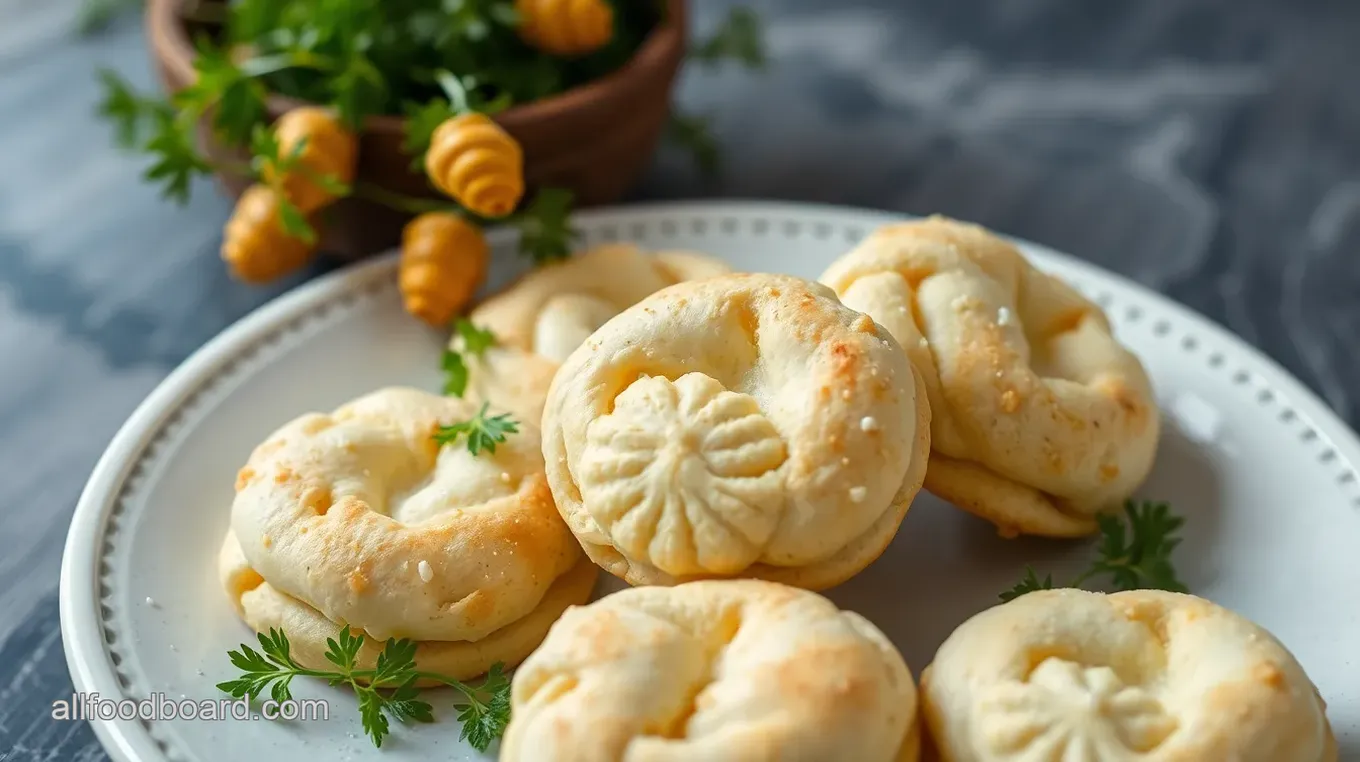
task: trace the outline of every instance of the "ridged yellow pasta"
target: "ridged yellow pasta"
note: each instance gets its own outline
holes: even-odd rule
[[[297,108],[284,114],[274,125],[273,130],[279,145],[279,157],[287,157],[303,139],[307,141],[300,154],[300,164],[314,175],[326,176],[347,185],[354,180],[358,145],[356,137],[339,122],[332,110],[309,106]],[[315,211],[334,201],[335,196],[309,177],[307,173],[295,170],[277,178],[272,167],[265,167],[264,178],[266,182],[281,188],[286,197],[305,214]]]
[[[454,316],[470,299],[485,277],[488,257],[488,246],[480,229],[460,216],[451,213],[433,212],[420,215],[407,224],[403,232],[403,242],[399,270],[399,284],[407,311],[428,324],[441,327],[447,326]]]
[[[519,34],[529,45],[551,54],[561,56],[577,56],[590,53],[606,45],[613,36],[613,8],[604,0],[517,0],[516,7],[520,20]]]
[[[502,217],[514,210],[524,192],[523,153],[518,142],[487,116],[479,113],[468,113],[450,119],[441,124],[433,133],[425,164],[427,173],[434,185],[467,209],[482,217]]]
[[[268,186],[257,184],[247,189],[237,202],[234,212],[225,226],[221,255],[235,277],[249,283],[263,283],[274,280],[297,270],[306,264],[314,251],[313,246],[298,238],[289,235],[283,228],[278,214],[279,198],[276,192]]]

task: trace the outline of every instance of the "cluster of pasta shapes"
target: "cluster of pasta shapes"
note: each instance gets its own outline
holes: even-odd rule
[[[242,471],[220,568],[234,604],[252,627],[285,626],[300,661],[317,660],[333,622],[417,640],[421,668],[471,676],[493,661],[517,662],[502,761],[824,760],[985,762],[1335,761],[1337,751],[1320,696],[1295,659],[1272,635],[1237,614],[1194,596],[1153,591],[1103,594],[1069,590],[1034,592],[973,616],[947,638],[917,684],[902,657],[878,627],[816,593],[849,579],[883,554],[922,487],[997,526],[1002,535],[1082,536],[1095,531],[1095,516],[1126,499],[1148,473],[1156,450],[1159,418],[1148,378],[1136,358],[1116,341],[1100,308],[1029,264],[1014,246],[976,226],[935,218],[880,229],[831,266],[819,283],[786,276],[736,273],[702,254],[606,246],[536,271],[474,309],[468,319],[495,336],[494,346],[470,356],[466,401],[408,389],[381,390],[325,415],[304,415],[269,437]],[[521,430],[489,454],[432,445],[430,431],[484,403],[519,417]],[[634,586],[587,604],[598,567]]]

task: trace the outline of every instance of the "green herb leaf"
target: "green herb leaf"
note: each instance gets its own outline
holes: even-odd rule
[[[388,87],[385,75],[364,55],[355,54],[346,61],[344,68],[331,78],[331,98],[341,120],[356,132],[361,128],[364,117],[381,112],[387,96]]]
[[[233,42],[244,43],[262,37],[279,28],[283,15],[289,4],[278,0],[233,0],[230,5],[230,17],[227,29]]]
[[[479,688],[481,692],[494,694],[503,692],[510,688],[511,684],[509,678],[504,671],[504,664],[500,662],[496,662],[489,670]]]
[[[346,674],[353,671],[359,652],[364,644],[364,636],[360,634],[355,636],[347,624],[338,634],[336,639],[327,639],[328,648],[324,656],[329,661],[338,667]]]
[[[508,693],[494,694],[487,704],[476,704],[470,703],[463,706],[457,718],[463,723],[460,738],[479,751],[485,751],[495,739],[502,735],[509,720],[509,704]]]
[[[1095,574],[1107,575],[1118,590],[1155,589],[1187,593],[1186,587],[1178,578],[1169,557],[1181,540],[1174,535],[1184,525],[1184,519],[1171,513],[1169,504],[1164,502],[1129,503],[1124,506],[1129,531],[1118,517],[1105,515],[1097,517],[1102,537],[1098,551],[1100,557],[1093,568]]]
[[[1027,565],[1025,569],[1025,575],[1021,582],[1005,592],[1001,593],[999,597],[1003,602],[1007,602],[1033,591],[1049,589],[1053,587],[1052,575],[1048,573],[1043,580],[1039,580],[1034,569]]]
[[[214,131],[225,142],[240,145],[248,144],[256,126],[264,122],[266,90],[263,84],[245,73],[232,61],[227,52],[205,39],[199,39],[193,64],[197,75],[195,80],[172,97],[171,103],[190,119],[211,112]]]
[[[688,115],[674,111],[666,127],[665,137],[677,146],[690,152],[697,167],[704,176],[711,178],[719,173],[721,165],[721,153],[711,128],[711,121],[709,117]]]
[[[570,191],[564,189],[548,188],[539,191],[528,208],[509,217],[508,222],[520,231],[520,251],[533,259],[535,263],[540,264],[569,256],[577,233],[571,226],[570,219],[573,197]]]
[[[292,696],[289,688],[289,684],[292,678],[291,674],[280,679],[273,684],[271,691],[271,699],[278,703],[282,703],[291,700]]]
[[[508,434],[518,433],[518,423],[513,420],[508,413],[487,417],[489,403],[484,403],[478,413],[471,419],[450,425],[440,426],[432,438],[441,446],[456,443],[462,436],[467,436],[467,449],[474,457],[484,451],[494,454],[496,445],[505,441]]]
[[[114,124],[115,142],[120,148],[129,149],[135,147],[140,140],[151,114],[156,109],[150,102],[136,94],[128,82],[111,69],[101,69],[96,73],[103,91],[103,96],[97,107],[97,114]]]
[[[455,332],[463,339],[463,351],[473,356],[482,356],[487,349],[495,344],[495,337],[489,330],[478,327],[466,318],[458,318],[455,322]]]
[[[290,650],[290,644],[281,630],[270,628],[268,635],[259,632],[258,637],[263,653],[271,662],[280,667],[286,668],[298,666],[292,660]]]
[[[341,181],[333,175],[320,173],[314,171],[304,164],[299,164],[297,170],[312,182],[323,189],[332,196],[338,198],[348,196],[353,190],[352,186]]]
[[[496,663],[491,668],[482,683],[475,692],[464,691],[470,701],[461,708],[458,718],[463,724],[460,738],[479,751],[485,751],[494,740],[502,735],[510,717],[511,683],[505,675],[503,663]]]
[[[317,239],[316,231],[308,221],[306,217],[297,206],[280,194],[277,199],[278,205],[277,209],[282,229],[290,236],[299,239],[309,244],[314,244]]]
[[[415,684],[418,679],[417,675],[413,674],[408,677],[407,681],[395,690],[389,698],[387,704],[387,710],[399,721],[404,723],[415,722],[429,723],[434,721],[432,706],[428,703],[417,699],[419,691]]]
[[[403,151],[412,157],[412,170],[422,171],[425,155],[428,150],[433,133],[444,121],[456,116],[446,98],[434,98],[423,104],[409,102],[405,104],[405,133],[402,145]]]
[[[257,178],[263,175],[268,168],[279,172],[281,161],[279,155],[280,147],[273,130],[262,124],[257,124],[252,130],[249,146],[252,155],[251,167]]]
[[[381,748],[384,739],[390,732],[390,727],[387,719],[383,712],[384,700],[380,694],[372,690],[364,690],[357,693],[361,724],[364,731],[372,741],[375,747]]]
[[[728,59],[733,59],[752,69],[759,69],[765,67],[766,59],[758,17],[750,8],[734,7],[712,36],[695,47],[690,54],[691,58],[706,64],[713,64]]]
[[[1179,580],[1170,556],[1181,541],[1177,534],[1184,524],[1184,519],[1172,513],[1168,502],[1138,502],[1130,501],[1125,502],[1124,513],[1127,523],[1117,515],[1098,515],[1097,519],[1100,536],[1096,559],[1089,568],[1064,587],[1078,587],[1088,579],[1102,576],[1108,578],[1116,590],[1158,589],[1176,592],[1188,592],[1187,587]],[[1004,601],[1009,601],[1029,592],[1055,587],[1050,574],[1041,581],[1033,569],[1027,566],[1021,582],[999,596]]]
[[[358,669],[357,659],[364,642],[363,634],[354,634],[347,625],[334,637],[327,640],[326,660],[336,667],[335,671],[306,669],[293,660],[289,642],[283,631],[274,629],[257,635],[262,653],[245,644],[228,653],[230,661],[242,674],[236,679],[219,682],[216,687],[235,698],[247,697],[254,702],[267,689],[272,700],[283,701],[292,698],[290,683],[298,675],[324,679],[332,686],[347,686],[356,693],[362,728],[375,746],[380,748],[391,731],[389,718],[405,723],[434,721],[432,706],[419,698],[418,680],[425,678],[452,686],[462,693],[468,702],[460,708],[460,718],[467,718],[461,736],[481,752],[503,733],[509,718],[509,682],[500,663],[494,665],[481,685],[475,688],[443,675],[417,671],[415,663],[416,645],[409,639],[388,639],[372,670]]]
[[[190,192],[190,184],[194,177],[206,177],[212,173],[212,167],[197,149],[192,132],[192,124],[177,118],[171,112],[158,111],[153,114],[153,132],[143,149],[154,157],[153,164],[143,173],[144,180],[162,185],[162,196],[181,204],[187,202]]]
[[[447,349],[443,353],[441,359],[441,366],[445,373],[445,382],[442,393],[449,396],[462,397],[466,391],[469,378],[469,371],[460,353]]]
[[[377,659],[375,675],[373,679],[373,684],[377,685],[406,681],[408,673],[414,670],[415,662],[416,644],[409,639],[389,640]]]

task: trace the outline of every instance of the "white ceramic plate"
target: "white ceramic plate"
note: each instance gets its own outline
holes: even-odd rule
[[[215,682],[235,676],[225,652],[253,636],[230,609],[216,579],[215,557],[227,525],[234,475],[252,447],[280,424],[305,411],[326,410],[376,387],[397,383],[439,389],[437,361],[443,338],[402,313],[392,257],[320,277],[239,322],[183,363],[133,414],[97,465],[78,506],[67,543],[61,581],[61,615],[66,654],[77,690],[112,697],[215,698]],[[1307,390],[1269,360],[1201,317],[1120,278],[1037,246],[1025,245],[1034,262],[1070,281],[1106,308],[1121,338],[1146,362],[1167,419],[1158,461],[1140,495],[1168,501],[1189,520],[1176,564],[1190,588],[1265,625],[1291,648],[1321,689],[1346,759],[1360,757],[1360,486],[1356,479],[1360,441]],[[839,604],[866,615],[891,636],[917,674],[950,630],[1014,583],[1027,560],[1065,576],[1091,555],[1090,542],[1001,541],[993,529],[921,493],[885,556],[829,596]],[[437,725],[399,728],[380,752],[361,734],[352,695],[298,680],[295,694],[330,699],[330,721],[95,720],[94,729],[115,759],[139,762],[326,759],[467,760],[479,758],[457,740],[458,727],[446,704],[436,701]],[[723,256],[739,269],[788,273],[810,278],[890,215],[823,207],[738,202],[647,206],[579,215],[585,243],[628,239],[653,248],[692,248]],[[497,237],[493,286],[510,277],[511,240]]]

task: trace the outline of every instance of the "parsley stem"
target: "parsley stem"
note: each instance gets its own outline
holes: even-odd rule
[[[430,212],[459,212],[460,208],[450,202],[417,198],[394,192],[366,182],[359,182],[354,185],[353,193],[355,197],[363,198],[399,211],[415,214]]]
[[[465,695],[469,700],[480,705],[482,704],[478,691],[461,681],[436,673],[418,671],[414,673],[417,678],[431,680],[455,688]]]

